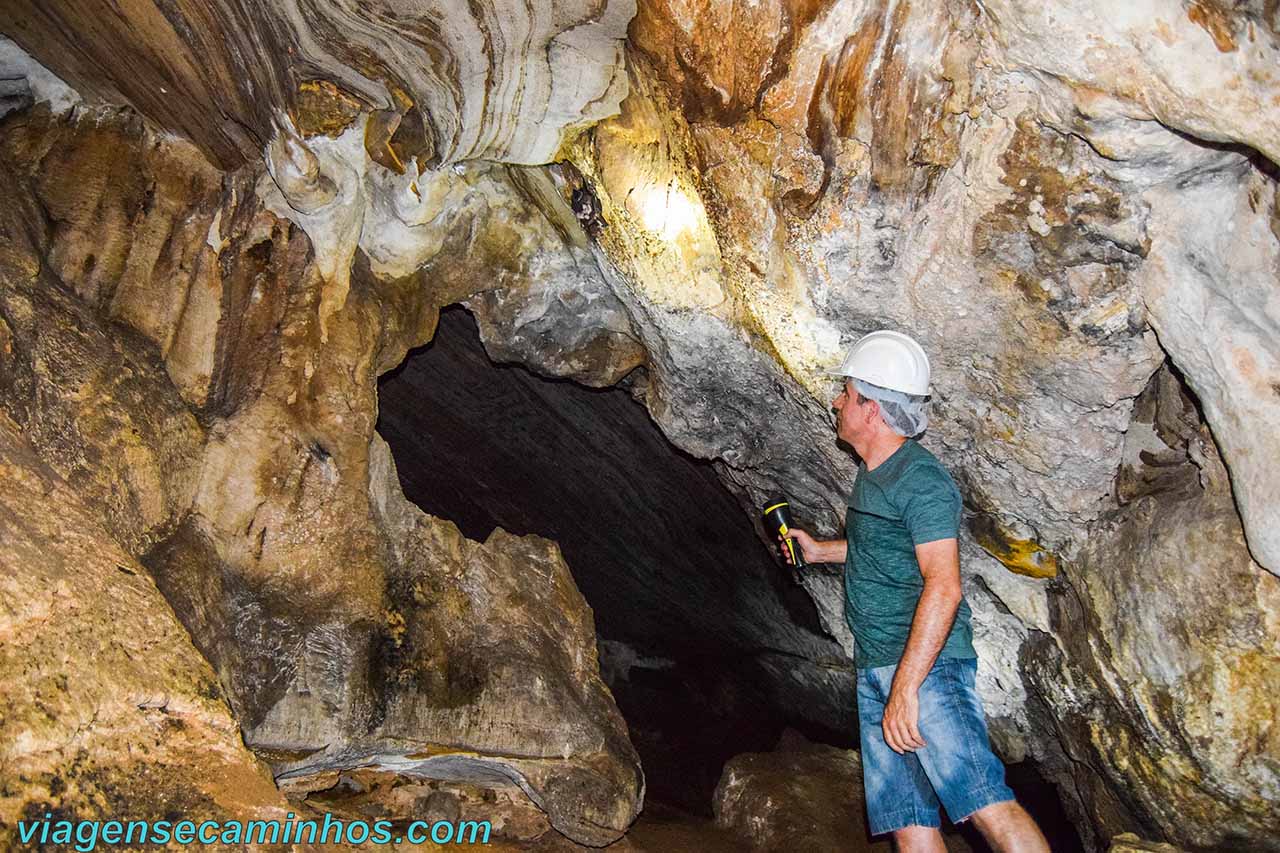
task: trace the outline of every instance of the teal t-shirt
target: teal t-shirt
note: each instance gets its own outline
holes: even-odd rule
[[[957,538],[962,509],[961,495],[952,477],[936,457],[918,443],[910,439],[872,472],[861,463],[850,498],[846,522],[848,546],[845,570],[845,616],[856,642],[856,666],[863,669],[896,664],[901,660],[924,581],[914,551],[915,545],[943,539]],[[976,658],[972,643],[971,608],[962,600],[940,657]]]

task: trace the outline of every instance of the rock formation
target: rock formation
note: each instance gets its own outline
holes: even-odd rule
[[[0,557],[0,637],[0,671],[5,672],[4,714],[0,721],[0,769],[0,842],[16,850],[18,820],[164,819],[176,813],[191,820],[285,819],[288,806],[264,766],[244,747],[213,670],[198,652],[147,572],[101,524],[101,505],[87,506],[79,482],[65,478],[33,450],[14,420],[0,415],[0,519],[5,527]]]
[[[1123,833],[1113,838],[1109,853],[1181,853],[1174,845],[1161,842],[1148,842],[1141,839],[1132,833]]]
[[[925,441],[958,476],[968,505],[962,548],[992,735],[1007,759],[1030,756],[1049,769],[1093,850],[1122,832],[1197,849],[1280,849],[1280,759],[1274,690],[1280,668],[1277,409],[1280,401],[1280,23],[1274,3],[1152,0],[1135,4],[870,0],[495,4],[431,4],[135,3],[112,15],[13,0],[3,30],[40,63],[4,44],[0,165],[6,198],[0,254],[0,390],[8,474],[34,494],[93,516],[92,551],[116,555],[65,581],[73,591],[98,582],[143,601],[172,632],[174,613],[217,675],[246,740],[292,794],[319,803],[361,773],[366,798],[433,774],[464,801],[482,779],[508,804],[535,803],[558,830],[593,845],[616,839],[640,807],[643,779],[620,717],[598,675],[591,618],[553,545],[501,534],[479,544],[405,503],[376,425],[376,379],[431,337],[440,308],[465,301],[492,356],[597,387],[626,381],[670,442],[715,468],[746,509],[781,490],[815,530],[836,530],[854,463],[831,439],[827,369],[856,336],[879,326],[911,331],[934,361],[934,422]],[[148,672],[171,672],[173,701],[238,772],[261,778],[201,684],[205,664],[185,652],[111,672],[126,691]],[[832,640],[845,643],[836,578],[816,570],[805,584]],[[58,550],[30,578],[46,587],[80,557]],[[30,523],[18,553],[33,554],[56,530]],[[53,800],[43,780],[5,808]],[[263,789],[253,808],[278,808],[278,795]],[[8,613],[32,606],[7,587]],[[27,720],[39,697],[15,698]]]
[[[323,274],[309,258],[307,236],[258,205],[250,180],[218,174],[187,143],[158,140],[138,122],[113,113],[65,122],[37,112],[13,116],[4,133],[7,194],[25,202],[8,216],[3,298],[5,364],[0,399],[42,461],[102,515],[124,571],[151,577],[219,677],[248,745],[269,762],[286,793],[311,799],[343,783],[344,773],[384,771],[500,791],[543,809],[552,826],[581,841],[600,844],[617,839],[639,810],[644,783],[624,725],[598,673],[592,617],[552,542],[495,535],[487,545],[465,541],[451,524],[424,516],[403,499],[386,446],[374,434],[376,372],[396,363],[434,320],[436,308],[425,294],[359,278],[321,340]],[[224,707],[224,736],[235,739]]]
[[[568,133],[612,113],[625,91],[621,42],[635,7],[630,2],[546,2],[463,6],[443,1],[408,7],[389,2],[356,10],[344,4],[259,4],[228,0],[212,3],[138,3],[104,16],[79,8],[13,0],[9,5],[5,33],[35,54],[79,92],[128,103],[195,142],[217,164],[227,169],[258,158],[262,145],[300,118],[305,129],[325,129],[360,110],[374,112],[379,129],[368,137],[384,146],[384,156],[403,168],[402,160],[448,164],[478,158],[539,164],[552,158]]]
[[[747,850],[803,849],[817,851],[892,851],[893,843],[886,839],[872,839],[867,831],[859,753],[810,743],[788,731],[777,750],[767,753],[744,753],[726,764],[713,803],[717,824],[735,833]],[[964,853],[971,849],[958,835],[946,834],[947,850]]]

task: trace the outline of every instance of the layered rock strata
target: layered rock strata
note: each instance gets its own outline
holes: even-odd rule
[[[134,3],[104,15],[72,5],[14,1],[10,5],[4,32],[79,91],[113,103],[127,103],[195,142],[213,161],[228,170],[256,160],[264,144],[299,116],[310,128],[327,128],[361,110],[375,112],[380,130],[370,134],[389,163],[451,163],[478,158],[537,164],[551,158],[570,131],[610,114],[625,93],[621,42],[635,6],[628,0],[597,3],[551,0],[530,4],[381,3],[354,8],[342,3],[270,3],[226,2]]]

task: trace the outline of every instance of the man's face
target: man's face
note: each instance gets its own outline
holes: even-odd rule
[[[833,400],[832,407],[836,414],[836,430],[838,437],[856,448],[860,446],[870,427],[870,417],[876,412],[869,412],[868,407],[875,405],[874,401],[861,397],[853,386],[852,381],[846,380],[839,394]]]

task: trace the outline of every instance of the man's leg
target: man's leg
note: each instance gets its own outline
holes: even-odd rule
[[[987,806],[973,813],[971,817],[975,825],[997,853],[1048,853],[1049,849],[1046,839],[1030,815],[1016,801],[1008,801]]]
[[[1048,853],[1047,843],[1032,819],[1016,802],[1004,779],[1004,767],[990,748],[983,710],[975,688],[976,661],[939,658],[919,689],[920,713],[918,727],[927,746],[915,752],[934,790],[953,821],[958,823],[971,818],[998,853]]]
[[[916,826],[911,826],[894,832],[893,837],[897,853],[946,853],[946,848],[941,833],[937,828]]]
[[[861,757],[869,830],[872,835],[893,834],[903,851],[941,851],[941,846],[914,846],[919,838],[927,838],[929,832],[936,834],[940,823],[939,802],[917,758],[911,752],[900,756],[884,742],[882,726],[884,707],[894,667],[859,669],[857,676],[857,695],[860,727]]]

